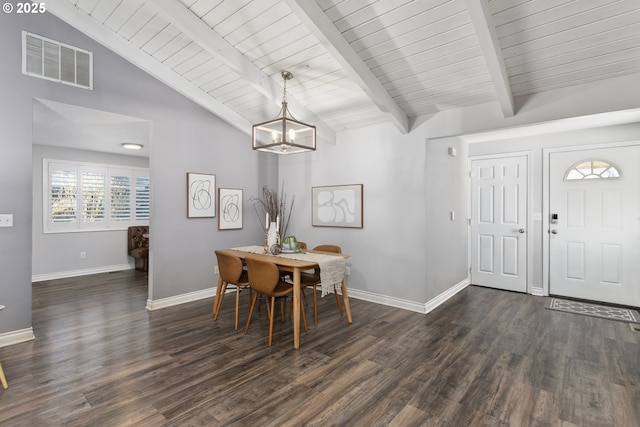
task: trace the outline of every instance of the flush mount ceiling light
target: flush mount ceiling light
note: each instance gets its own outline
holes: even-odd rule
[[[294,77],[289,71],[282,71],[281,74],[284,81],[284,91],[282,103],[282,107],[279,114],[281,117],[270,121],[254,125],[252,133],[252,148],[256,150],[279,154],[292,154],[316,150],[316,127],[301,122],[293,118],[287,107],[286,88],[286,82]]]
[[[142,144],[134,143],[122,143],[121,146],[126,149],[136,150],[140,150],[144,147],[143,146]]]

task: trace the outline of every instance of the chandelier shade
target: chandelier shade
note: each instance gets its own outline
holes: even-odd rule
[[[292,154],[316,150],[316,127],[299,121],[294,118],[289,111],[286,100],[286,82],[293,77],[291,73],[284,71],[281,73],[284,80],[284,92],[280,117],[270,121],[254,125],[252,129],[252,148],[255,150],[279,154]]]

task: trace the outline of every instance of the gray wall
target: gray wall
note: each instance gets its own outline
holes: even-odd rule
[[[280,160],[279,179],[284,182],[288,193],[297,195],[290,228],[291,232],[311,246],[327,243],[339,244],[350,257],[351,276],[347,279],[352,294],[378,301],[396,304],[415,303],[415,309],[467,278],[466,173],[466,145],[455,141],[458,157],[448,157],[446,144],[427,141],[424,127],[416,129],[407,135],[401,135],[390,125],[377,125],[368,127],[338,132],[336,146],[322,146],[314,153],[292,156],[283,156]],[[311,227],[311,187],[342,184],[364,184],[364,229],[319,227]],[[450,210],[457,211],[456,221],[450,221]]]
[[[152,183],[152,270],[150,274],[151,299],[155,300],[213,287],[216,279],[212,273],[215,262],[214,249],[253,242],[262,234],[246,199],[258,194],[263,182],[274,182],[277,171],[277,159],[260,160],[260,155],[250,150],[250,137],[240,132],[49,14],[39,15],[0,14],[0,53],[3,59],[0,63],[0,129],[0,213],[14,213],[14,228],[0,228],[0,303],[7,307],[1,313],[0,333],[31,328],[32,226],[33,187],[32,180],[32,99],[39,98],[138,117],[152,122],[150,168]],[[21,75],[21,33],[22,29],[94,52],[94,90],[90,91]],[[242,230],[218,231],[216,219],[186,219],[186,176],[187,172],[214,173],[217,177],[217,186],[243,188],[245,192],[245,222]]]

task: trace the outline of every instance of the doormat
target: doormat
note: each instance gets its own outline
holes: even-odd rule
[[[636,323],[640,321],[640,314],[635,310],[625,308],[606,306],[583,302],[568,300],[553,298],[551,298],[549,306],[546,308],[553,310],[566,312],[585,315],[602,318],[627,322]]]

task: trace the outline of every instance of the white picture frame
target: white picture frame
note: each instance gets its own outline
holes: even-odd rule
[[[243,229],[243,189],[223,188],[218,188],[218,229],[222,230]]]
[[[211,218],[215,217],[216,209],[215,186],[216,176],[212,174],[192,173],[190,171],[187,175],[187,218]]]
[[[363,228],[363,184],[352,184],[350,185],[343,185],[312,187],[312,226],[356,228]]]

